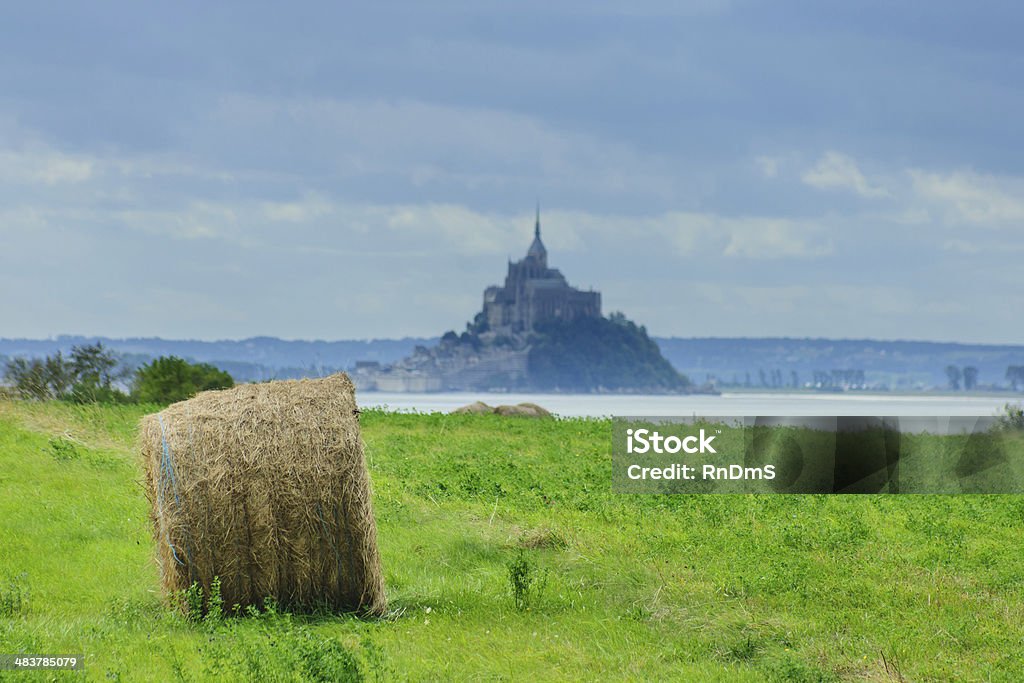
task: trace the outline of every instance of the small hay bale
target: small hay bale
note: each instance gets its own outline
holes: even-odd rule
[[[531,403],[522,403],[515,405],[499,405],[494,409],[494,413],[503,416],[515,416],[537,418],[548,418],[553,417],[551,413],[537,404]]]
[[[140,439],[162,583],[169,596],[197,582],[208,597],[212,579],[219,576],[224,606],[262,606],[266,597],[291,610],[322,608],[378,615],[387,607],[371,500],[370,482],[361,441],[353,383],[342,373],[322,379],[247,384],[220,391],[207,391],[142,419]]]
[[[481,401],[477,401],[460,407],[452,411],[452,414],[490,414],[494,412],[494,408]]]
[[[523,402],[518,404],[519,407],[533,412],[536,417],[543,417],[545,418],[552,417],[552,413],[538,404],[530,402]]]

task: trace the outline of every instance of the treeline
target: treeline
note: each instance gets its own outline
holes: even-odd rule
[[[816,389],[843,390],[862,390],[888,388],[883,385],[869,385],[864,369],[851,368],[849,369],[814,370],[810,373],[811,377],[809,383],[801,384],[799,373],[795,370],[791,370],[787,373],[780,369],[768,370],[758,369],[756,380],[746,371],[744,381],[734,375],[731,383],[719,381],[714,375],[709,375],[709,381],[714,381],[723,386],[734,386],[770,388],[795,388],[802,387]],[[954,391],[971,391],[982,388],[998,389],[998,386],[983,386],[979,384],[980,370],[975,366],[959,366],[950,364],[945,369],[948,387]],[[1004,376],[1012,391],[1019,391],[1024,385],[1024,366],[1009,365]]]
[[[720,383],[724,386],[741,386],[749,388],[755,387],[779,389],[786,388],[794,389],[803,387],[819,389],[868,389],[865,370],[856,368],[848,369],[812,370],[810,382],[802,385],[800,374],[795,370],[784,371],[778,368],[767,371],[763,368],[758,370],[756,384],[749,371],[745,373],[745,378],[742,382],[735,375],[731,383]]]
[[[979,371],[977,367],[971,366],[966,366],[962,368],[955,365],[947,365],[946,372],[950,389],[956,391],[963,389],[969,391],[977,387]]]
[[[949,386],[954,391],[963,389],[969,391],[978,387],[979,371],[977,367],[971,366],[959,367],[955,365],[950,365],[945,368]],[[1009,384],[1012,391],[1018,391],[1024,383],[1024,366],[1008,365],[1004,377]]]
[[[235,383],[230,374],[207,363],[192,363],[174,356],[160,357],[135,369],[128,367],[117,353],[99,343],[73,346],[69,356],[59,352],[41,359],[15,358],[7,361],[4,370],[4,380],[19,397],[31,400],[61,400],[79,403],[170,403],[188,398],[199,391],[232,387]]]

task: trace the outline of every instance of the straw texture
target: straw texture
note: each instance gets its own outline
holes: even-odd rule
[[[322,379],[246,384],[228,390],[204,392],[142,419],[140,441],[163,588],[170,594],[199,582],[207,596],[214,576],[219,577],[224,606],[262,605],[267,596],[289,609],[324,608],[381,615],[386,605],[371,499],[370,483],[360,435],[354,387],[347,375],[341,373]]]

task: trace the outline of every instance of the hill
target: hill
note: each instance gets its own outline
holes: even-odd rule
[[[620,315],[613,314],[610,318],[592,317],[566,321],[553,320],[537,325],[528,356],[529,388],[535,390],[567,390],[581,392],[604,391],[639,391],[647,393],[684,391],[690,388],[690,380],[682,375],[663,357],[657,344],[647,336],[646,330]]]

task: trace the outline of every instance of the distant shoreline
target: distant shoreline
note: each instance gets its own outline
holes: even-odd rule
[[[892,394],[943,395],[948,392],[947,368],[972,366],[978,370],[972,396],[1001,395],[1013,396],[1007,374],[1009,367],[1024,367],[1024,345],[971,344],[934,341],[770,338],[652,337],[664,357],[698,387],[711,380],[721,391],[744,393],[809,392],[802,386],[822,378],[827,382],[884,387]],[[68,352],[73,345],[100,342],[124,355],[126,362],[137,365],[163,355],[175,355],[190,361],[207,362],[231,374],[239,382],[319,376],[353,368],[358,361],[388,364],[410,355],[418,345],[429,346],[438,342],[438,337],[365,340],[309,341],[259,337],[237,340],[203,341],[150,338],[119,338],[82,336],[61,336],[50,339],[0,339],[0,360],[21,356],[40,357],[59,351]],[[863,372],[862,376],[831,378],[832,373]]]
[[[606,418],[613,416],[832,416],[857,415],[915,417],[992,417],[1001,413],[1005,404],[1022,402],[1002,396],[903,394],[833,393],[802,392],[788,393],[749,392],[714,395],[684,394],[568,394],[472,392],[416,393],[357,392],[357,402],[361,407],[403,412],[449,412],[477,401],[493,404],[535,403],[555,414],[564,417]]]

